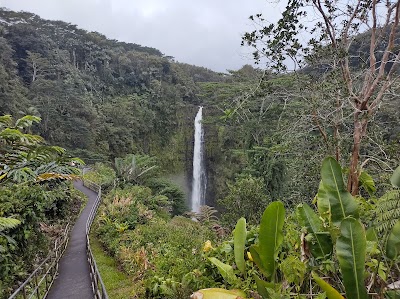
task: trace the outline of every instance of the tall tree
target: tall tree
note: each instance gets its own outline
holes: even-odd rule
[[[265,57],[269,66],[278,70],[288,70],[291,65],[295,68],[307,64],[324,68],[329,74],[338,74],[337,79],[339,83],[335,88],[332,99],[332,110],[339,108],[343,102],[350,102],[352,106],[353,125],[352,130],[352,147],[349,165],[350,170],[347,185],[348,190],[353,194],[358,194],[360,167],[360,157],[361,143],[366,136],[368,125],[385,99],[385,93],[397,83],[398,75],[397,70],[400,58],[400,49],[397,45],[400,5],[400,1],[356,0],[347,1],[297,0],[289,0],[281,18],[276,23],[263,25],[258,29],[243,36],[243,44],[247,44],[255,48],[254,57],[259,62]],[[249,19],[266,24],[266,21],[260,13]],[[307,40],[306,44],[299,40]],[[312,24],[307,26],[303,24]]]

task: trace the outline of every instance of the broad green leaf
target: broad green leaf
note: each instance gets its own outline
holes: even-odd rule
[[[267,270],[265,269],[263,264],[259,255],[259,247],[258,245],[254,245],[249,248],[249,250],[251,255],[254,262],[258,267],[260,271],[263,275],[267,277],[268,275]]]
[[[217,288],[212,288],[208,289],[203,289],[196,292],[190,297],[193,299],[237,299],[241,298],[245,299],[246,298],[246,294],[242,291],[238,290],[228,290]]]
[[[244,247],[245,249],[246,236],[247,232],[246,231],[246,219],[242,217],[238,221],[235,228],[234,233],[234,250],[235,262],[239,270],[244,274],[246,273],[245,270]]]
[[[267,282],[261,279],[256,275],[254,275],[254,280],[255,278],[257,288],[257,292],[261,295],[263,299],[270,299],[271,297],[269,293],[268,289],[273,289],[275,288],[275,284],[273,283]]]
[[[341,236],[337,239],[336,248],[337,256],[343,277],[343,283],[345,287],[347,298],[360,299],[368,298],[364,282],[365,261],[366,251],[366,238],[364,229],[360,222],[353,218],[346,218],[341,222],[340,230]]]
[[[232,266],[228,265],[213,257],[209,258],[208,258],[210,262],[214,264],[218,269],[220,273],[224,279],[226,281],[230,284],[232,285],[236,283],[237,282],[237,278],[234,273]]]
[[[359,177],[359,181],[361,185],[368,193],[370,195],[374,194],[376,191],[376,187],[372,177],[366,172],[365,171],[361,171],[361,173]]]
[[[332,242],[331,238],[329,234],[324,234],[320,233],[325,231],[324,230],[321,219],[318,216],[308,204],[302,204],[297,207],[297,216],[302,226],[306,227],[308,233],[312,235],[312,242],[307,242],[312,253],[315,258],[320,258],[325,256],[331,254],[332,250]]]
[[[400,219],[394,226],[392,229],[391,233],[389,235],[386,245],[386,255],[389,259],[393,260],[395,259],[399,256],[400,252]]]
[[[327,192],[327,191],[324,186],[322,180],[319,185],[318,193],[316,197],[317,199],[317,205],[318,211],[321,217],[328,220],[330,223],[331,219],[331,215],[329,198]]]
[[[316,273],[312,272],[312,277],[325,293],[328,298],[329,299],[344,299],[344,297],[335,289],[328,283],[326,282],[317,275]]]
[[[384,299],[400,299],[400,290],[389,290],[387,291],[386,291],[384,295],[385,295]]]
[[[395,187],[400,188],[400,166],[398,166],[394,172],[390,180],[392,185]]]
[[[285,211],[284,207],[282,203],[277,201],[270,204],[266,209],[263,214],[261,221],[259,233],[259,249],[258,253],[262,263],[269,277],[273,277],[275,273],[276,267],[276,259],[278,254],[278,250],[283,240],[283,235],[282,231],[285,217]]]
[[[322,183],[320,185],[320,189],[318,193],[318,199],[324,207],[328,201],[329,203],[329,208],[332,223],[338,226],[343,219],[349,216],[356,218],[358,218],[358,207],[356,202],[352,195],[348,192],[344,183],[341,168],[337,161],[333,157],[329,157],[323,160],[321,171]]]

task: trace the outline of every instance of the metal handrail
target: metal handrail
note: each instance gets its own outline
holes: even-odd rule
[[[94,298],[99,299],[107,299],[109,298],[98,268],[90,247],[90,240],[89,235],[92,224],[97,213],[98,208],[101,202],[101,186],[93,182],[88,180],[83,181],[84,186],[88,188],[97,193],[97,197],[88,217],[86,224],[86,247],[87,257],[90,268],[90,274],[92,286],[92,290],[94,295]]]
[[[62,235],[55,242],[54,250],[52,251],[18,288],[14,292],[8,299],[14,299],[18,298],[29,299],[33,298],[40,299],[46,297],[53,283],[55,278],[58,271],[59,260],[63,254],[66,249],[69,239],[69,235],[70,227],[69,222],[65,228]]]

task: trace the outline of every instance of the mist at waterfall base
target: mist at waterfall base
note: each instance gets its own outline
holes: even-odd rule
[[[205,204],[206,178],[204,163],[204,135],[202,121],[203,111],[203,107],[199,107],[199,109],[194,122],[195,131],[194,136],[194,142],[193,165],[193,169],[192,188],[191,199],[190,203],[192,212],[200,212],[200,206]]]

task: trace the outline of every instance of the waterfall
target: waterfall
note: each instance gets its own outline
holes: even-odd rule
[[[194,137],[194,143],[193,166],[193,176],[192,185],[191,204],[191,208],[192,212],[199,212],[200,206],[205,204],[206,177],[204,166],[204,134],[202,124],[202,113],[203,107],[200,107],[194,121],[195,130]]]

